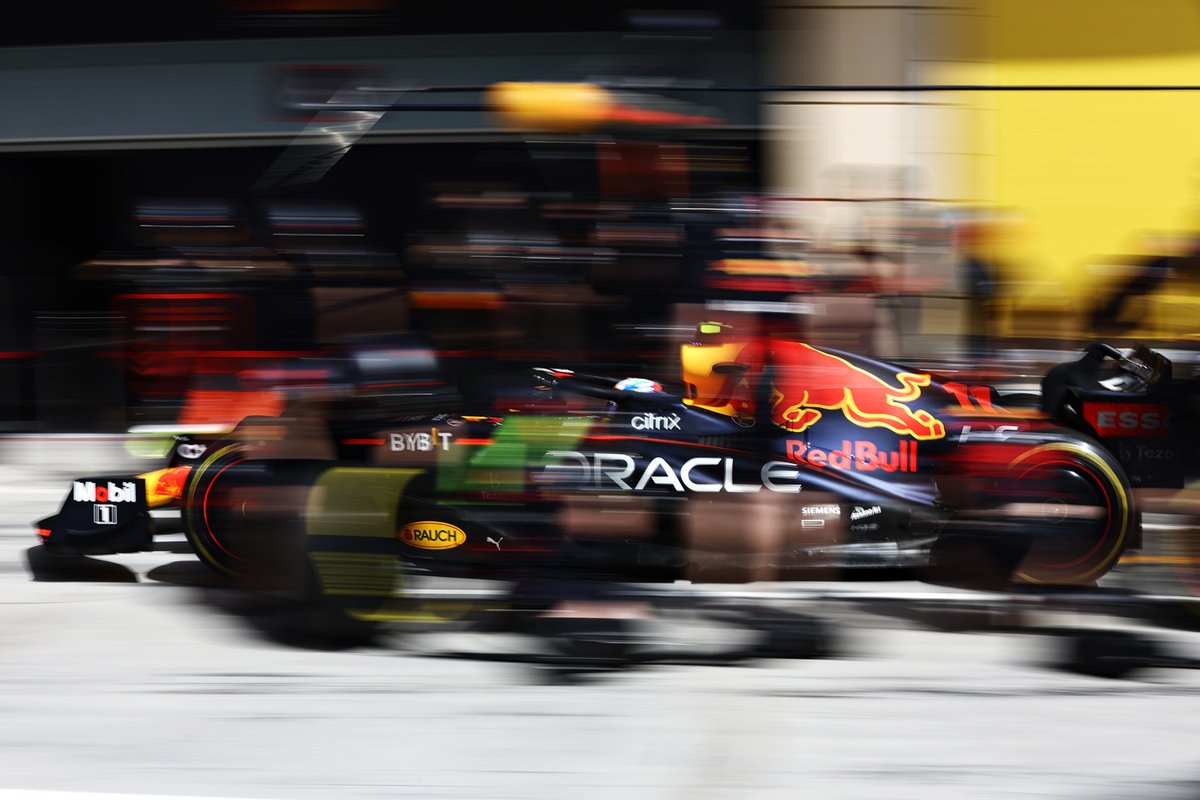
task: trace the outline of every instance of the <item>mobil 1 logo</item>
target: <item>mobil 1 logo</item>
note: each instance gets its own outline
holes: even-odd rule
[[[132,519],[145,508],[144,481],[140,478],[121,477],[117,479],[103,478],[82,478],[73,481],[68,499],[62,511],[70,517],[69,526],[77,526],[81,529],[86,527],[88,518],[94,526],[116,526]]]

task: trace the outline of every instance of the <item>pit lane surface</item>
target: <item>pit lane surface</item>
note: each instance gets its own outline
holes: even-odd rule
[[[322,652],[278,645],[251,623],[256,601],[206,583],[189,555],[167,551],[104,559],[117,566],[80,581],[32,581],[26,554],[34,542],[28,522],[55,509],[65,490],[69,464],[1,469],[0,564],[0,788],[250,798],[678,798],[886,797],[891,798],[1107,797],[1188,798],[1200,792],[1200,672],[1152,671],[1133,681],[1111,681],[1050,670],[1048,640],[1031,635],[941,633],[895,617],[831,611],[832,618],[851,627],[846,658],[709,667],[652,666],[570,685],[548,682],[545,673],[529,665],[432,658],[462,637],[440,634],[372,649]],[[891,584],[887,591],[928,592],[919,584]]]

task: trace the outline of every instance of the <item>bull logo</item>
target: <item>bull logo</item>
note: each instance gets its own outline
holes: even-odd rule
[[[944,424],[925,410],[911,410],[905,404],[917,399],[923,388],[931,382],[930,375],[905,372],[897,373],[896,386],[843,359],[799,342],[776,342],[781,368],[771,392],[772,421],[776,425],[792,433],[802,432],[822,418],[822,410],[840,410],[849,421],[861,427],[880,427],[921,440],[941,439],[945,436]]]

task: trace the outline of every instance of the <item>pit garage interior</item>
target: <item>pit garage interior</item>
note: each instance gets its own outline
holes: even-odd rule
[[[105,30],[70,29],[60,35],[80,39],[60,47],[13,47],[4,56],[12,77],[0,90],[13,111],[0,126],[0,173],[6,186],[0,223],[4,325],[0,327],[0,426],[11,432],[80,430],[121,431],[136,423],[172,421],[179,409],[178,375],[188,367],[136,367],[129,348],[154,359],[195,346],[241,351],[306,352],[347,335],[318,321],[312,288],[322,286],[344,317],[356,316],[357,335],[368,333],[362,303],[408,291],[410,250],[432,229],[465,231],[478,222],[479,209],[435,208],[434,197],[465,190],[479,194],[516,191],[546,197],[594,199],[607,190],[597,168],[605,140],[528,136],[500,130],[482,109],[481,92],[498,77],[570,80],[607,67],[659,69],[652,43],[627,42],[621,34],[444,34],[447,20],[429,14],[412,25],[413,37],[315,35],[301,28],[293,38],[257,39],[258,27],[238,31],[241,38],[205,41],[230,29],[214,23],[191,28],[191,41],[163,43],[152,27],[124,33],[147,41],[125,44],[91,42]],[[131,321],[131,295],[212,294],[214,279],[139,267],[137,263],[165,258],[232,260],[279,255],[282,234],[293,262],[320,237],[328,257],[332,241],[354,245],[322,266],[307,264],[287,282],[269,269],[243,271],[238,279],[256,299],[242,306],[230,337],[192,337]],[[466,87],[448,96],[406,94],[422,109],[389,113],[363,127],[362,137],[323,164],[280,178],[280,163],[304,154],[315,120],[345,122],[280,105],[281,84],[305,100],[328,100],[330,82],[344,87],[349,74],[367,83],[393,82]],[[753,97],[748,95],[724,99],[723,116],[739,123],[708,138],[716,148],[737,153],[738,169],[712,181],[741,194],[759,186]],[[754,86],[753,33],[718,31],[722,45],[700,72]],[[415,324],[393,303],[375,313],[388,334]],[[643,203],[662,203],[667,188],[642,181],[632,189]],[[715,190],[697,170],[690,190]],[[527,23],[509,20],[490,31],[525,30]],[[496,213],[483,212],[484,224],[495,229]],[[555,336],[550,323],[529,335]],[[443,55],[467,51],[480,56],[470,60]],[[652,136],[632,148],[658,147]],[[587,30],[588,19],[573,18],[576,29]],[[431,110],[441,102],[457,107],[450,111]]]

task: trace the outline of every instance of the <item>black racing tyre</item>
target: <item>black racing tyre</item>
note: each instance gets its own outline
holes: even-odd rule
[[[213,507],[208,503],[213,496],[216,483],[221,480],[229,467],[246,460],[241,447],[232,442],[217,442],[210,447],[201,462],[191,470],[186,481],[182,500],[181,521],[189,544],[201,562],[210,569],[221,575],[239,575],[250,566],[246,554],[231,549],[222,541],[225,522],[233,515],[229,509],[222,507],[220,519],[212,513]]]
[[[1062,439],[1024,444],[998,444],[1000,450],[980,451],[984,466],[979,474],[957,484],[949,479],[943,489],[958,509],[932,548],[927,579],[932,582],[995,589],[1012,583],[1067,586],[1092,586],[1118,562],[1124,550],[1137,541],[1139,520],[1128,480],[1116,460],[1097,444],[1072,432],[1063,431]]]
[[[1129,483],[1121,467],[1111,455],[1088,440],[1076,439],[1042,444],[1030,447],[1014,457],[1008,466],[1009,501],[1031,510],[1018,518],[1029,526],[1030,548],[1015,575],[1017,582],[1036,584],[1093,585],[1115,565],[1124,551],[1137,538],[1139,520]]]
[[[394,497],[378,492],[370,470],[340,468],[332,462],[316,460],[250,459],[241,443],[229,442],[212,447],[203,462],[193,469],[184,490],[182,521],[190,545],[204,565],[244,588],[280,593],[291,602],[286,619],[290,637],[364,642],[374,635],[379,620],[387,618],[403,577],[395,541],[394,514],[380,515],[370,532],[348,530],[372,503],[377,507],[394,507]],[[387,529],[383,536],[378,528],[385,522]]]
[[[305,499],[319,466],[313,462],[251,460],[238,442],[219,442],[211,447],[202,462],[192,469],[184,488],[181,519],[189,544],[201,562],[218,574],[250,581],[265,588],[298,584],[303,574],[304,525]]]

